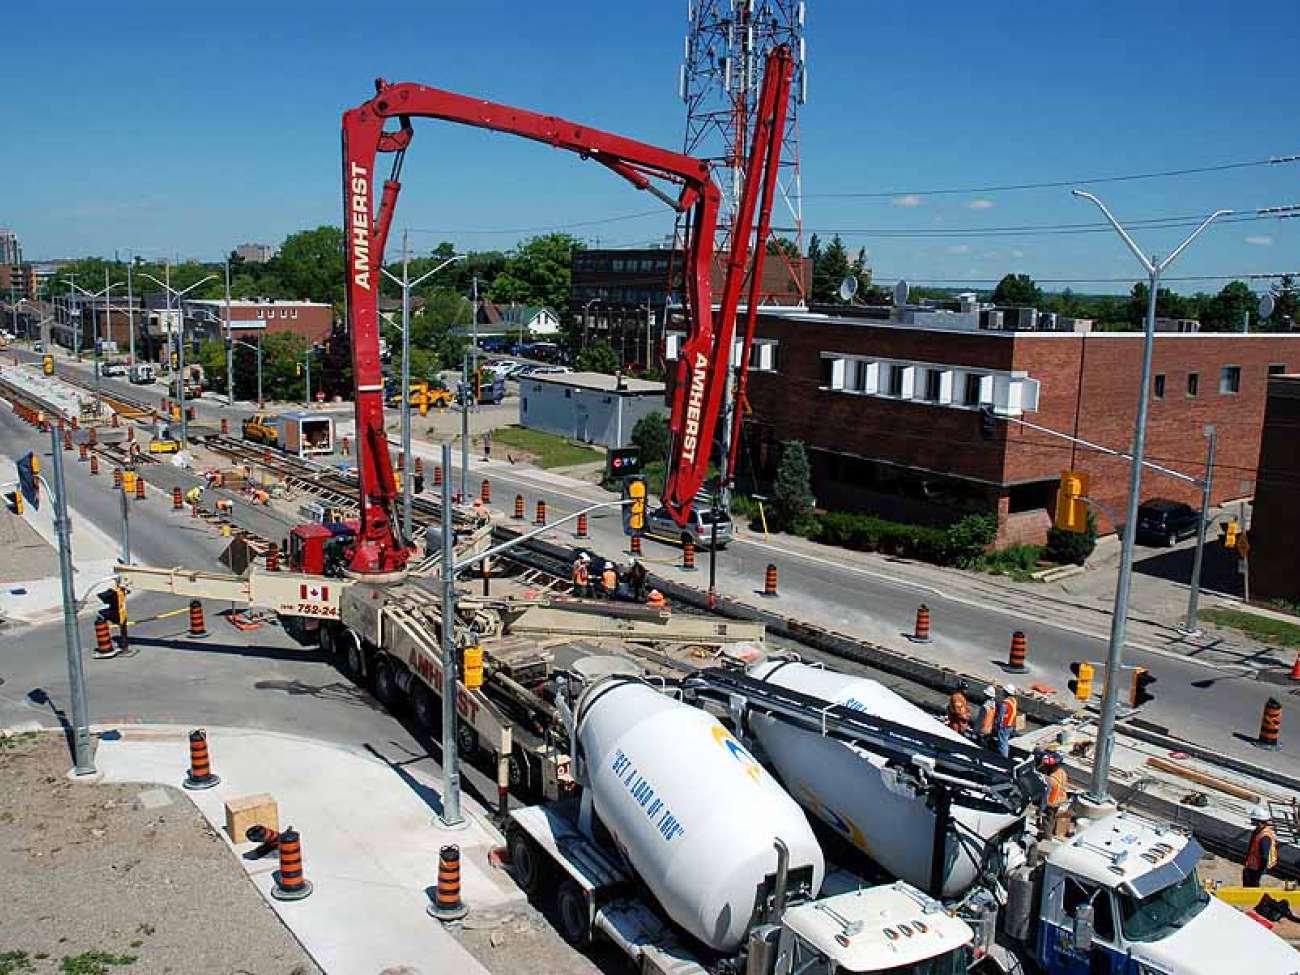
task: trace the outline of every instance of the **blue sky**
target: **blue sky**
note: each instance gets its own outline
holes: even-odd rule
[[[278,243],[289,231],[339,220],[339,115],[370,96],[374,76],[414,81],[557,114],[666,146],[680,147],[685,125],[676,81],[686,23],[686,2],[516,2],[337,4],[329,0],[191,5],[70,1],[55,14],[28,3],[5,12],[4,76],[9,112],[0,164],[5,184],[0,223],[18,230],[29,258],[112,253],[115,249],[215,259],[244,239]],[[1043,279],[1133,277],[1136,263],[1113,234],[897,238],[881,231],[933,231],[1096,221],[1098,213],[1063,189],[930,195],[926,190],[1147,172],[1262,159],[1300,152],[1291,104],[1300,85],[1295,2],[1090,2],[1067,14],[1064,4],[808,0],[809,99],[801,115],[806,227],[867,248],[879,280],[979,279],[1019,270]],[[599,168],[533,143],[426,120],[417,125],[395,226],[437,231],[412,236],[421,248],[449,238],[466,247],[511,246],[520,231],[650,211],[655,202]],[[1122,219],[1300,204],[1300,163],[1094,187]],[[1178,261],[1173,275],[1220,275],[1300,269],[1299,220],[1251,220],[1213,228]],[[672,230],[666,214],[575,228],[573,232],[606,246],[647,242]],[[1147,250],[1168,249],[1186,230],[1141,231]],[[895,192],[884,198],[825,197],[818,193]],[[1218,289],[1219,281],[1181,283],[1181,290]],[[1076,290],[1127,290],[1123,285],[1082,284]]]

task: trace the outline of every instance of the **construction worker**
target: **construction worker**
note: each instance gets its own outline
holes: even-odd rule
[[[947,703],[947,723],[950,728],[960,734],[965,735],[969,732],[971,718],[971,709],[966,694],[969,685],[965,679],[960,679],[957,687],[950,696]]]
[[[646,598],[646,602],[649,607],[656,609],[663,609],[667,608],[666,600],[662,593],[656,589],[651,589]]]
[[[976,742],[986,747],[992,747],[993,743],[996,711],[996,689],[990,684],[984,690],[984,699],[979,709],[972,729],[974,738]]]
[[[1044,825],[1049,836],[1057,835],[1061,817],[1069,804],[1068,787],[1068,777],[1057,753],[1049,751],[1040,758],[1038,769],[1043,778],[1046,792],[1042,806]]]
[[[995,725],[997,746],[997,751],[1004,757],[1009,757],[1010,740],[1015,730],[1018,709],[1016,697],[1017,689],[1013,683],[1004,684],[1002,696],[997,708]]]
[[[574,562],[572,569],[572,582],[575,595],[582,597],[590,597],[590,581],[589,558],[585,552],[581,552]]]
[[[638,603],[645,601],[648,574],[645,568],[639,560],[634,558],[626,576],[626,582],[631,598]]]
[[[604,568],[601,577],[602,590],[605,597],[612,600],[617,598],[619,582],[619,575],[615,563],[607,560],[604,564]]]
[[[1259,888],[1262,877],[1278,863],[1276,836],[1269,812],[1260,802],[1251,808],[1249,815],[1253,826],[1242,871],[1242,887]]]

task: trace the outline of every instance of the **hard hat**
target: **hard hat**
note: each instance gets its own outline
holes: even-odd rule
[[[1059,764],[1059,757],[1056,753],[1048,752],[1041,757],[1041,764],[1045,767],[1053,767]]]
[[[969,682],[964,678],[960,678],[957,684],[957,689],[963,691],[967,690],[969,687]]]
[[[578,557],[580,561],[590,561],[591,559],[590,555],[584,551],[579,553]]]
[[[996,690],[993,685],[989,685],[984,689],[984,693],[986,697],[991,698],[996,697]]]
[[[1249,816],[1252,822],[1267,822],[1271,820],[1271,816],[1264,805],[1257,803],[1249,810]]]
[[[1012,683],[1008,683],[1004,685],[1004,690],[1007,695],[1014,695],[1018,692],[1016,686]]]

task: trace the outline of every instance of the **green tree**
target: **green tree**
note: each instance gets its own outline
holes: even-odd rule
[[[774,235],[768,238],[765,252],[769,255],[782,255],[792,258],[799,257],[798,245],[793,239]]]
[[[286,238],[276,258],[269,263],[291,298],[331,303],[338,309],[342,309],[344,290],[344,238],[339,226],[323,225],[312,230],[301,231]]]
[[[804,444],[799,440],[783,442],[774,486],[774,513],[781,530],[796,534],[806,534],[815,528],[814,503],[810,485],[810,467]]]
[[[811,298],[813,302],[826,304],[843,303],[838,292],[843,279],[856,271],[848,256],[842,240],[839,235],[835,235],[830,243],[814,262],[812,272]]]
[[[1025,274],[1007,274],[1000,281],[993,292],[992,301],[995,305],[1004,306],[1043,307],[1043,293],[1030,276]]]
[[[643,465],[666,460],[670,444],[670,434],[665,414],[656,410],[638,420],[631,433],[631,441],[640,451]]]
[[[576,366],[579,371],[612,374],[618,372],[620,367],[618,356],[607,341],[602,340],[592,344],[580,353],[576,362]]]
[[[582,242],[568,234],[554,233],[532,238],[519,246],[515,252],[506,258],[504,267],[491,283],[488,295],[495,302],[548,306],[565,320],[569,317],[572,257],[574,252],[583,248]]]
[[[1207,331],[1230,332],[1241,331],[1243,318],[1250,322],[1252,328],[1258,328],[1258,317],[1257,312],[1258,298],[1245,282],[1236,280],[1224,286],[1218,294],[1206,300],[1201,313],[1202,329]]]
[[[303,336],[290,332],[269,333],[263,337],[263,363],[264,395],[269,399],[288,401],[301,401],[305,393],[305,373],[303,367],[308,344]],[[313,388],[320,388],[321,379],[317,368],[313,377]],[[313,365],[318,368],[319,358]]]
[[[1072,564],[1083,565],[1095,549],[1097,540],[1097,522],[1090,511],[1087,516],[1086,529],[1083,533],[1066,531],[1053,527],[1048,532],[1045,554],[1049,560],[1062,564]]]
[[[1296,286],[1295,275],[1285,274],[1272,289],[1275,305],[1273,313],[1260,327],[1266,330],[1273,331],[1287,331],[1300,313],[1300,290]]]
[[[1166,288],[1160,288],[1157,294],[1156,305],[1156,317],[1179,318],[1189,317],[1189,303],[1186,298]],[[1145,327],[1149,290],[1148,285],[1144,282],[1138,282],[1133,286],[1127,305],[1127,319],[1131,326],[1141,329]]]

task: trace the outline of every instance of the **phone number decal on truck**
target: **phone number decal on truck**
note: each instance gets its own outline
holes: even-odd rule
[[[286,615],[308,616],[319,618],[339,618],[339,610],[338,606],[307,602],[291,602],[280,604],[277,608],[277,612]]]

